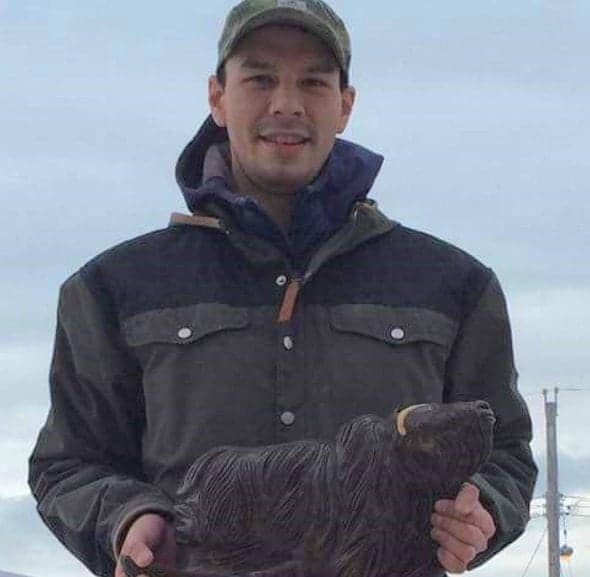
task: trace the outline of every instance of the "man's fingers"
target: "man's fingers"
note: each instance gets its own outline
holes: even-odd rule
[[[461,512],[457,507],[457,503],[453,500],[441,499],[435,503],[435,511],[439,514],[445,516],[453,517],[457,519],[465,520],[469,520],[473,518],[473,510],[477,510],[477,506],[472,510],[467,513]],[[465,510],[465,504],[462,509]]]
[[[147,575],[142,573],[140,574],[130,574],[126,573],[122,566],[121,561],[118,561],[116,567],[115,573],[115,577],[150,577]]]
[[[435,502],[435,511],[442,515],[451,515],[455,514],[454,501],[447,499],[441,499]]]
[[[464,483],[461,488],[455,500],[455,508],[456,512],[462,515],[467,515],[473,512],[475,508],[479,503],[479,499],[480,493],[478,488],[474,485],[470,483]]]
[[[440,547],[437,551],[437,558],[442,567],[447,571],[451,573],[462,573],[466,571],[466,564],[464,563],[454,555],[450,552]]]
[[[446,559],[449,564],[444,566],[447,570],[455,572],[462,571],[466,569],[468,563],[474,559],[477,553],[476,548],[461,541],[449,533],[441,529],[434,528],[431,534],[433,539],[438,542],[441,546],[438,552],[440,561],[440,554]]]
[[[152,552],[146,544],[140,541],[135,541],[123,547],[121,554],[126,554],[140,567],[146,567],[155,560]]]
[[[474,520],[476,525],[478,526],[484,535],[488,540],[492,538],[496,531],[496,527],[493,519],[489,512],[482,507],[481,514],[478,514]]]
[[[434,514],[432,517],[432,523],[434,528],[451,535],[457,540],[462,543],[473,548],[478,553],[485,551],[488,545],[488,539],[478,526],[451,518]]]
[[[464,483],[455,500],[441,499],[435,503],[435,511],[432,516],[433,529],[431,535],[434,540],[440,544],[436,557],[447,572],[460,573],[466,571],[468,565],[477,555],[488,548],[488,542],[495,532],[495,527],[493,519],[489,512],[485,510],[479,499],[480,493],[476,486],[469,483]]]
[[[480,529],[483,534],[488,540],[495,534],[496,530],[493,518],[485,508],[478,502],[472,512],[466,515],[461,514],[457,509],[455,505],[455,501],[443,499],[435,502],[435,512],[440,516],[451,518],[474,525]]]
[[[151,564],[154,560],[154,556],[152,552],[144,543],[137,541],[129,543],[125,543],[121,551],[120,555],[126,555],[130,557],[137,566],[144,568]],[[115,573],[115,577],[127,577],[119,559]]]

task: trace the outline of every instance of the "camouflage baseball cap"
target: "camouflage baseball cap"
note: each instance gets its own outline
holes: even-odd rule
[[[284,24],[296,26],[305,30],[321,39],[331,48],[342,71],[348,80],[351,55],[350,39],[344,23],[332,9],[323,0],[244,0],[231,10],[226,19],[223,31],[218,46],[218,69],[232,53],[238,43],[246,34],[259,27],[272,24]]]

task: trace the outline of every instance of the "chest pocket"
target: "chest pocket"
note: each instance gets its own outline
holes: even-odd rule
[[[333,306],[330,311],[330,324],[335,331],[359,334],[395,346],[401,346],[414,343],[427,342],[434,343],[446,348],[450,348],[457,332],[457,323],[440,313],[426,309],[418,308],[394,308],[380,305],[360,304]]]
[[[332,375],[331,400],[338,406],[356,406],[355,411],[378,412],[402,404],[409,404],[441,401],[443,393],[447,360],[458,330],[458,323],[443,314],[428,309],[367,304],[347,304],[329,308],[330,341],[330,358],[327,369]]]
[[[268,339],[259,316],[249,309],[214,303],[202,303],[192,306],[149,311],[128,319],[122,326],[123,335],[141,364],[147,426],[143,440],[145,457],[153,471],[160,470],[163,454],[170,467],[187,467],[193,457],[216,445],[248,443],[253,444],[266,443],[273,433],[267,430],[274,397],[268,393],[269,376],[274,374],[274,366],[268,356]]]
[[[249,348],[256,345],[248,329],[251,325],[247,309],[214,303],[201,303],[193,306],[148,311],[127,320],[122,327],[127,344],[134,349],[143,369],[143,381],[146,395],[156,391],[160,399],[164,391],[177,400],[189,390],[201,400],[211,394],[223,395],[225,390],[239,380],[251,358]]]
[[[132,347],[136,347],[153,343],[163,343],[187,345],[195,342],[209,335],[219,332],[244,328],[248,326],[249,320],[246,310],[215,303],[204,303],[185,307],[149,311],[132,317],[123,323],[123,332],[128,344]]]

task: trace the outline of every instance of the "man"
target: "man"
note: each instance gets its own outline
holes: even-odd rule
[[[307,438],[330,439],[342,423],[363,413],[389,414],[393,408],[417,403],[482,399],[489,402],[497,417],[492,458],[453,500],[439,501],[433,513],[433,539],[440,544],[438,559],[446,570],[458,573],[482,563],[523,533],[536,474],[530,450],[531,426],[526,407],[516,388],[509,326],[503,294],[492,271],[455,247],[386,219],[367,198],[383,158],[357,145],[335,138],[345,130],[356,96],[349,83],[350,41],[343,23],[321,0],[245,0],[230,12],[220,41],[217,74],[209,79],[210,116],[183,152],[177,166],[177,178],[192,215],[174,215],[170,227],[122,244],[95,258],[64,283],[61,290],[55,349],[51,372],[52,407],[31,458],[30,483],[43,518],[60,540],[96,574],[123,576],[117,557],[124,552],[143,568],[153,561],[182,567],[183,551],[175,544],[172,501],[183,474],[198,455],[217,445],[258,446]]]

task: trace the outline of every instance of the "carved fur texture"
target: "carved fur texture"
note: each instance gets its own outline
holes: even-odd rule
[[[436,544],[430,537],[430,519],[436,499],[455,496],[462,483],[479,470],[491,453],[494,416],[486,402],[416,405],[385,419],[371,414],[359,417],[341,427],[334,442],[306,441],[254,448],[220,447],[207,452],[192,465],[177,495],[176,514],[177,539],[188,556],[187,563],[192,574],[236,574],[253,577],[426,577],[441,570],[436,559]]]

